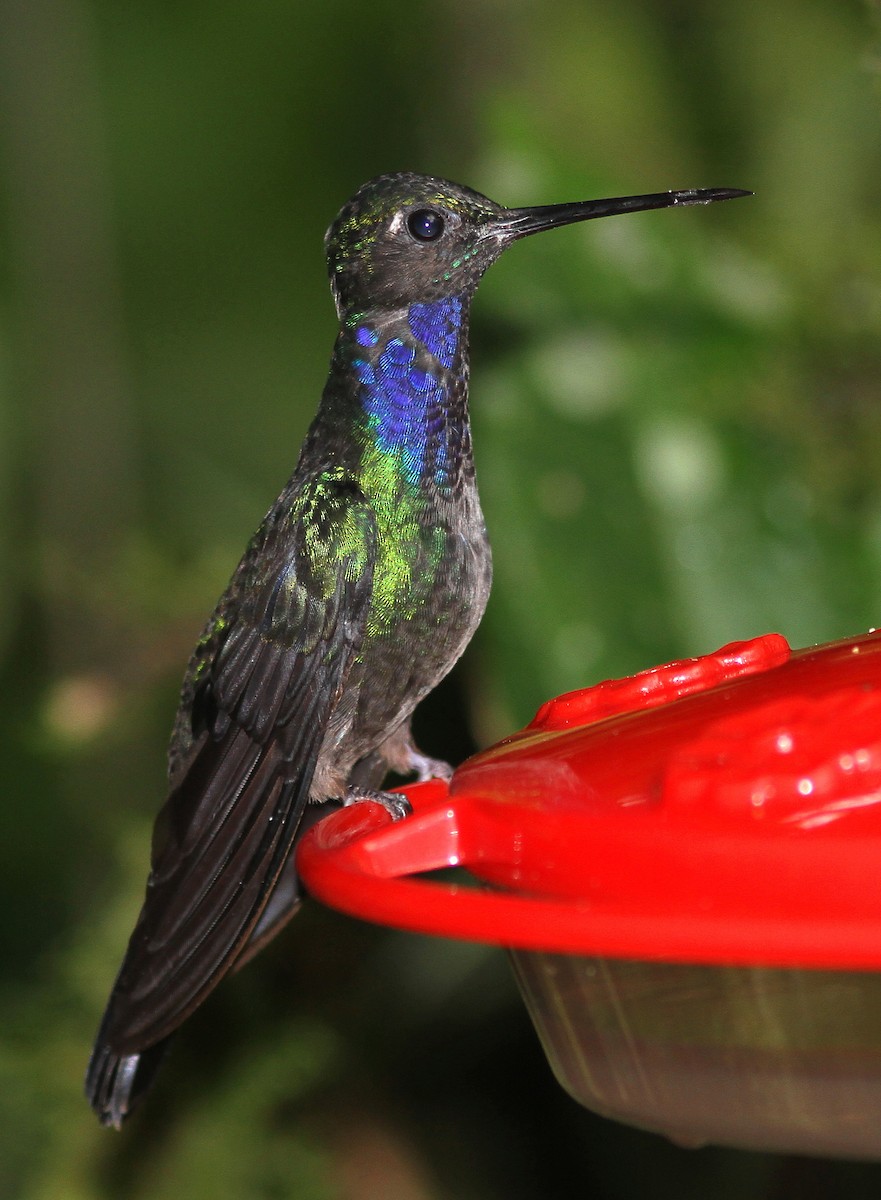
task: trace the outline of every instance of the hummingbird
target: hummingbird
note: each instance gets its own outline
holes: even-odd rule
[[[380,790],[386,773],[450,778],[451,766],[420,753],[411,737],[411,713],[460,658],[481,620],[491,588],[491,552],[476,485],[468,407],[470,306],[480,278],[509,245],[526,236],[575,222],[650,209],[705,204],[751,194],[739,189],[685,190],[526,208],[506,208],[461,185],[418,173],[383,174],[362,186],[334,219],[325,238],[328,273],[339,322],[327,382],[293,474],[257,530],[198,641],[186,671],[169,749],[167,798],[155,821],[145,899],[101,1023],[86,1075],[86,1094],[103,1125],[119,1127],[150,1084],[172,1035],[228,973],[242,966],[285,924],[303,901],[292,852],[305,826],[340,804],[377,801],[397,820],[410,812],[405,797]]]

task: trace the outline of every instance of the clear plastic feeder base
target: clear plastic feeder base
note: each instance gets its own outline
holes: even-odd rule
[[[519,951],[510,953],[519,985],[552,1069],[562,1086],[580,1103],[601,1114],[663,1134],[683,1145],[724,1144],[759,1150],[852,1158],[881,1158],[881,975],[873,973],[649,963]]]

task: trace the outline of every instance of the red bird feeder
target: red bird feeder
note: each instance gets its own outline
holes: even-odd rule
[[[450,781],[406,788],[415,814],[394,824],[378,805],[358,804],[317,823],[301,841],[297,865],[311,895],[352,915],[415,931],[498,944],[509,948],[523,995],[554,1072],[574,1098],[596,1111],[691,1144],[710,1142],[796,1153],[881,1158],[881,634],[873,634],[792,654],[784,638],[773,634],[560,697],[545,704],[527,728],[463,763]],[[451,866],[465,867],[472,878],[463,884],[435,881],[424,873]]]

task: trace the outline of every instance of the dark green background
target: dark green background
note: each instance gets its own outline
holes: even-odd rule
[[[189,647],[253,528],[288,474],[321,387],[335,329],[320,239],[338,207],[366,177],[401,168],[447,175],[514,205],[693,186],[752,187],[757,197],[714,208],[644,214],[562,231],[518,246],[491,272],[474,305],[472,396],[478,469],[496,558],[496,585],[486,620],[464,663],[420,716],[420,740],[428,752],[456,757],[521,725],[550,694],[776,628],[798,646],[881,624],[881,101],[876,10],[855,0],[410,0],[232,3],[227,0],[3,0],[0,4],[0,216],[0,670],[0,1194],[20,1200],[186,1197],[190,1200],[526,1200],[533,1197],[878,1197],[880,1169],[680,1149],[586,1114],[554,1085],[500,952],[380,932],[312,906],[258,963],[225,985],[188,1026],[149,1103],[120,1136],[99,1129],[80,1094],[88,1047],[143,890],[151,819],[163,796],[164,744]]]

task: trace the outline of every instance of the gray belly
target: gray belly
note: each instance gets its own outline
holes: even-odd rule
[[[353,764],[374,750],[407,719],[421,699],[448,673],[473,637],[485,609],[491,585],[491,554],[479,508],[477,518],[464,523],[470,534],[448,532],[446,548],[439,569],[416,588],[406,612],[378,635],[367,639],[333,715],[319,755],[312,794],[315,799],[341,795]]]

